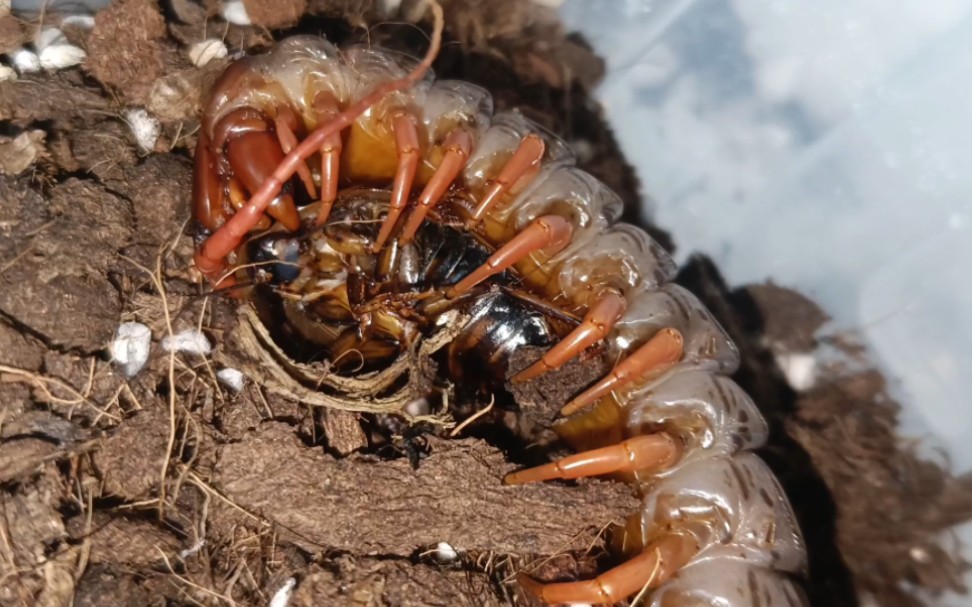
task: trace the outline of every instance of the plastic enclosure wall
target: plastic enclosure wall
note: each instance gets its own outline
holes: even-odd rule
[[[862,335],[904,406],[903,433],[923,439],[931,458],[933,447],[945,447],[957,473],[972,469],[972,407],[967,406],[972,388],[972,265],[972,173],[967,169],[972,150],[972,5],[964,0],[904,1],[891,13],[880,0],[795,2],[668,0],[566,0],[559,10],[570,28],[582,31],[608,63],[608,76],[598,92],[622,145],[655,202],[645,212],[674,235],[681,261],[694,250],[712,255],[732,286],[771,279],[810,295],[835,319],[824,330],[825,334],[850,329]],[[972,545],[972,525],[962,530],[967,546]],[[946,597],[940,605],[963,605],[962,599]]]

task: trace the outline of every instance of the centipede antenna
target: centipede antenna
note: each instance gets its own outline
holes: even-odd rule
[[[372,92],[334,117],[332,121],[318,128],[286,155],[278,167],[243,207],[228,219],[225,224],[206,240],[195,256],[196,267],[208,278],[213,279],[219,276],[225,266],[225,259],[239,244],[244,237],[258,222],[285,182],[293,176],[301,163],[318,151],[328,138],[351,125],[353,121],[390,93],[405,89],[419,82],[429,70],[440,49],[444,24],[443,12],[437,0],[427,0],[426,4],[433,11],[434,25],[430,46],[425,56],[413,70],[401,78],[379,84]]]

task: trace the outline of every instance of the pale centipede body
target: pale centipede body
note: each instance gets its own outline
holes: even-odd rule
[[[500,390],[512,351],[522,346],[543,346],[549,353],[511,381],[528,381],[594,351],[617,363],[612,372],[574,396],[554,429],[579,453],[559,463],[512,474],[509,483],[616,473],[637,484],[644,506],[614,538],[619,551],[632,559],[592,581],[542,585],[522,577],[524,587],[545,602],[614,603],[648,587],[647,604],[660,607],[758,607],[807,604],[797,580],[807,565],[803,541],[786,497],[767,465],[751,452],[765,443],[769,431],[753,401],[728,377],[739,365],[739,353],[720,326],[693,294],[672,283],[676,264],[641,228],[617,222],[622,202],[608,187],[576,166],[569,145],[515,112],[494,113],[490,94],[474,84],[425,77],[414,86],[385,96],[305,162],[268,209],[275,225],[265,218],[232,261],[250,266],[237,272],[236,280],[252,286],[264,318],[275,318],[277,336],[293,356],[329,360],[345,375],[375,371],[436,331],[450,310],[462,312],[443,372],[454,382],[469,379],[471,367]],[[418,63],[404,54],[364,47],[340,49],[319,38],[297,37],[280,42],[269,54],[244,59],[227,69],[208,104],[196,157],[195,216],[206,231],[219,231],[297,142],[385,81],[401,78]]]

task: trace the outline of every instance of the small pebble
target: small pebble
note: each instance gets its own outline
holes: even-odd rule
[[[287,579],[283,586],[272,596],[269,607],[286,607],[289,603],[293,590],[296,585],[296,579],[292,577]]]
[[[144,366],[149,356],[151,341],[151,331],[146,325],[136,322],[125,322],[118,327],[110,348],[112,359],[121,369],[128,378],[134,377]]]
[[[231,389],[235,392],[239,392],[243,389],[245,377],[241,371],[233,368],[224,368],[217,371],[216,376],[220,382]]]
[[[445,542],[439,542],[435,552],[435,556],[438,561],[445,563],[452,562],[458,558],[458,553],[451,545]]]
[[[197,541],[194,545],[187,549],[182,550],[178,554],[179,558],[184,560],[198,553],[205,544],[205,538],[204,538]]]
[[[168,352],[172,351],[203,355],[208,355],[212,349],[211,345],[207,337],[201,332],[197,330],[188,330],[163,338],[161,343],[162,349]]]
[[[16,71],[12,68],[8,66],[4,65],[0,65],[0,82],[17,79],[17,75]]]
[[[223,5],[221,12],[222,17],[228,22],[235,25],[246,26],[252,24],[242,0],[227,0]]]
[[[808,390],[814,386],[816,379],[816,360],[813,354],[795,352],[777,355],[776,360],[777,364],[786,377],[788,382],[793,389],[798,392]]]
[[[40,32],[34,42],[34,46],[37,51],[41,67],[47,70],[54,71],[80,64],[87,57],[84,50],[69,43],[60,29],[54,28],[46,28]]]
[[[407,404],[404,408],[406,414],[413,417],[417,417],[431,414],[431,406],[428,400],[429,399],[423,398],[416,399]]]
[[[89,15],[75,14],[77,15],[71,15],[64,17],[61,21],[61,26],[76,26],[85,29],[89,29],[93,28],[95,24],[95,20],[93,16]]]
[[[43,68],[50,71],[55,71],[68,68],[79,64],[85,60],[86,54],[84,50],[72,45],[56,45],[47,48],[40,52],[39,57],[40,63]]]
[[[190,59],[195,66],[201,67],[216,59],[226,58],[228,51],[226,45],[219,39],[212,38],[193,44],[189,49],[188,53]]]
[[[53,45],[66,44],[67,41],[63,33],[60,29],[51,27],[41,30],[34,40],[33,44],[35,49],[39,52]]]
[[[144,152],[149,152],[153,151],[161,130],[159,121],[150,115],[145,109],[139,108],[128,109],[125,115],[126,120],[133,134],[140,149]]]
[[[20,73],[35,73],[41,71],[41,65],[39,57],[32,51],[22,48],[11,53],[10,57],[14,68]]]

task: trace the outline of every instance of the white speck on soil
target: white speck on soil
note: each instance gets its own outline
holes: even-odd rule
[[[80,64],[87,56],[84,50],[69,43],[60,29],[56,28],[46,28],[40,32],[34,43],[35,49],[37,50],[40,66],[48,71],[54,71]]]
[[[207,337],[201,332],[197,330],[187,330],[164,338],[161,343],[162,349],[168,352],[172,351],[203,355],[208,355],[212,349],[211,345]]]
[[[129,110],[125,113],[125,117],[140,149],[144,152],[149,152],[153,151],[160,133],[160,125],[159,121],[150,115],[145,109],[139,108],[134,108]]]
[[[242,26],[251,25],[251,21],[242,0],[229,0],[224,3],[221,12],[222,17],[229,23]]]
[[[220,382],[231,389],[235,392],[239,392],[243,389],[245,377],[242,372],[234,368],[224,368],[217,371],[216,376]]]
[[[184,560],[198,553],[205,544],[205,538],[199,540],[189,548],[183,550],[178,553],[179,558]]]
[[[134,377],[144,366],[149,356],[151,341],[151,331],[146,325],[136,322],[125,322],[118,327],[110,348],[112,359],[121,369],[128,378]]]
[[[21,48],[11,53],[10,58],[14,68],[20,73],[35,73],[41,71],[41,65],[39,57],[33,52],[27,49]]]
[[[457,551],[449,544],[445,542],[439,542],[436,549],[435,554],[436,559],[444,563],[455,561],[458,557]]]
[[[201,67],[216,59],[220,59],[226,57],[228,53],[227,46],[220,40],[215,38],[211,38],[195,43],[189,48],[188,53],[190,59],[195,66]]]
[[[93,16],[89,15],[78,14],[76,15],[70,15],[63,18],[61,22],[61,26],[75,26],[87,29],[93,28],[95,24],[95,20]]]
[[[816,360],[813,354],[807,353],[792,352],[790,353],[776,355],[776,362],[784,374],[791,387],[798,392],[807,390],[813,386],[816,380]]]
[[[283,586],[276,592],[269,603],[269,607],[286,607],[289,603],[293,590],[296,585],[296,579],[291,577],[287,579]]]

